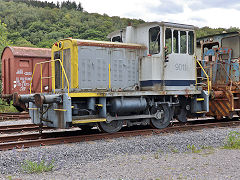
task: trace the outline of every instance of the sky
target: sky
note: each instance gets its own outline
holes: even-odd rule
[[[74,0],[78,3],[81,2],[83,9],[88,12],[93,13],[106,14],[110,16],[117,16],[129,18],[141,19],[145,21],[162,21],[194,25],[198,27],[208,26],[213,28],[224,27],[222,28],[236,27],[240,27],[240,21],[238,20],[240,16],[240,0],[79,0]],[[58,0],[47,0],[55,2]]]

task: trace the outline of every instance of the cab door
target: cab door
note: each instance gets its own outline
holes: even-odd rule
[[[180,29],[165,28],[164,48],[165,54],[164,58],[165,64],[164,73],[163,77],[165,90],[195,90],[196,71],[196,67],[194,57],[194,31],[188,31]]]

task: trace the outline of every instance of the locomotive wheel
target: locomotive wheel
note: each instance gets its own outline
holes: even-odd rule
[[[114,133],[119,131],[119,129],[120,131],[123,125],[123,121],[117,120],[114,121],[109,122],[111,123],[103,122],[99,122],[98,125],[99,129],[104,132],[110,133]]]
[[[150,125],[154,128],[161,129],[165,128],[170,124],[170,120],[171,118],[169,109],[167,105],[160,105],[160,106],[156,108],[154,106],[151,110],[151,114],[154,114],[158,112],[162,114],[161,115],[154,118],[151,118],[150,123]]]
[[[187,122],[187,111],[185,109],[181,109],[180,112],[181,113],[177,115],[177,120],[184,123]]]

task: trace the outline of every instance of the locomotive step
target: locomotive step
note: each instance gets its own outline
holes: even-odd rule
[[[207,84],[205,83],[196,83],[196,85],[200,85],[207,86]]]
[[[234,100],[238,100],[240,98],[238,97],[233,97]]]
[[[207,80],[207,78],[203,77],[197,77],[198,79]]]
[[[234,109],[234,111],[240,111],[240,109]]]
[[[204,98],[198,98],[195,100],[200,101],[204,101]]]
[[[200,111],[195,113],[199,114],[208,113],[206,112],[208,111]]]

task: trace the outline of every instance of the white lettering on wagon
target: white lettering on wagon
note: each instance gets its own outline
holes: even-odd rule
[[[32,75],[32,72],[24,72],[23,69],[18,69],[16,73],[16,80],[13,81],[13,86],[14,90],[15,88],[19,89],[20,92],[25,91],[30,88],[30,83],[32,79],[32,77],[30,77],[29,76],[30,76]],[[26,77],[24,76],[28,76]]]
[[[23,70],[22,69],[18,69],[16,73],[17,74],[23,74]]]
[[[32,72],[24,72],[24,75],[32,75]]]

